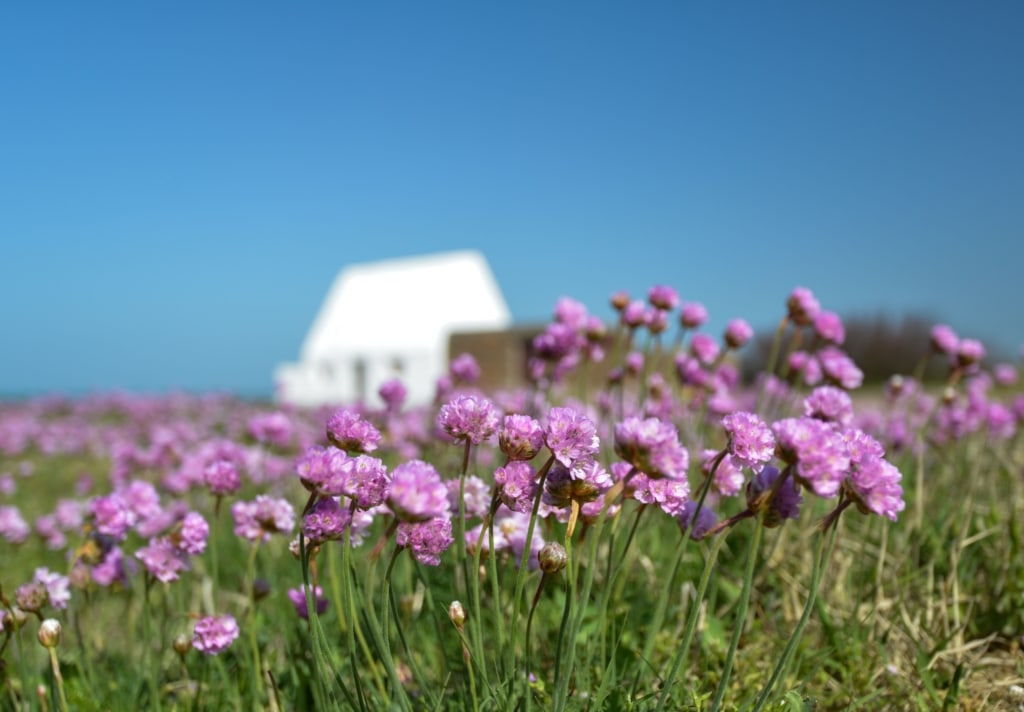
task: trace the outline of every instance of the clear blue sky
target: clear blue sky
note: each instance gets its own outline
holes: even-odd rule
[[[1017,2],[509,2],[250,2],[8,2],[0,11],[0,393],[127,388],[269,391],[274,364],[293,359],[334,276],[348,262],[475,247],[487,255],[516,320],[543,321],[560,295],[574,296],[608,317],[607,296],[621,288],[641,297],[652,283],[666,283],[708,306],[716,328],[740,315],[761,329],[773,326],[793,285],[812,287],[825,307],[845,314],[924,312],[1013,355],[1024,340],[1024,4]]]

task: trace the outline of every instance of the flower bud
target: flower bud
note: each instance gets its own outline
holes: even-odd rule
[[[176,653],[183,658],[192,648],[192,642],[190,637],[184,634],[178,634],[174,639],[172,645]]]
[[[38,632],[38,638],[41,645],[47,648],[54,648],[58,645],[61,635],[61,625],[59,621],[51,618],[52,619],[45,619],[40,625]]]
[[[565,568],[568,562],[568,558],[566,550],[562,545],[555,542],[549,542],[539,551],[538,558],[541,570],[546,574],[556,573]]]
[[[460,601],[456,600],[450,604],[448,612],[451,620],[457,628],[461,630],[466,618],[466,614],[463,606]]]
[[[252,593],[254,601],[259,601],[266,597],[271,591],[271,584],[267,579],[261,578],[255,578],[252,583]]]

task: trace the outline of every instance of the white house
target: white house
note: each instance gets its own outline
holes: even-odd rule
[[[449,335],[455,331],[496,330],[507,328],[511,321],[509,311],[492,273],[482,254],[474,251],[461,251],[345,266],[334,281],[302,345],[299,362],[279,365],[274,373],[278,399],[297,405],[308,406],[359,401],[378,402],[377,390],[384,381],[400,377],[408,391],[410,404],[423,404],[432,400],[436,379],[447,371]]]

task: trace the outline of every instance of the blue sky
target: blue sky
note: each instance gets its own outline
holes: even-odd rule
[[[810,286],[825,306],[842,314],[925,313],[1012,355],[1024,340],[1020,284],[1024,255],[1024,6],[1018,2],[793,3],[411,2],[8,3],[0,13],[0,393],[111,389],[221,389],[269,393],[274,364],[293,359],[334,276],[346,263],[472,247],[486,254],[516,320],[542,321],[560,295],[573,296],[608,317],[607,296],[621,288],[641,297],[652,283],[666,283],[710,308],[713,329],[740,315],[759,328],[773,327],[792,286]]]

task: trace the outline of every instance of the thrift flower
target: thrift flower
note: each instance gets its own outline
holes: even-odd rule
[[[774,455],[775,440],[770,429],[758,416],[747,412],[735,412],[725,416],[721,422],[729,438],[729,454],[737,465],[749,467],[756,470],[759,466],[770,461]]]
[[[754,332],[750,325],[744,319],[733,319],[727,325],[724,336],[725,342],[730,349],[738,349],[745,345],[753,336]]]
[[[822,386],[815,389],[804,401],[804,415],[824,421],[844,426],[849,425],[853,419],[853,407],[851,398],[846,392],[833,386]]]
[[[235,534],[250,541],[269,540],[270,534],[279,532],[286,533],[291,531],[295,522],[295,514],[291,504],[284,500],[265,495],[258,495],[252,502],[239,501],[232,505],[231,512],[235,523],[234,530]]]
[[[777,454],[786,463],[795,465],[795,477],[819,496],[827,498],[836,495],[850,465],[850,460],[843,436],[826,423],[812,418],[803,417],[779,420],[772,426],[777,442]]]
[[[509,460],[530,460],[540,451],[544,443],[544,434],[541,426],[532,416],[512,414],[505,416],[498,434],[499,447]]]
[[[684,302],[680,308],[680,323],[682,327],[690,329],[698,328],[706,322],[708,318],[708,313],[704,305],[696,302]]]
[[[219,497],[233,494],[241,487],[241,478],[234,464],[227,460],[217,460],[206,466],[203,470],[203,479],[212,494]]]
[[[449,511],[448,490],[436,469],[430,464],[420,460],[411,460],[394,468],[386,502],[388,507],[399,521],[408,522],[420,522],[447,515]]]
[[[194,626],[193,647],[206,655],[216,655],[227,649],[239,635],[239,628],[234,618],[230,615],[225,615],[201,618]]]
[[[571,407],[552,407],[548,414],[548,421],[544,433],[545,443],[559,463],[571,468],[576,460],[590,460],[596,453],[600,444],[595,425],[587,416]]]
[[[152,539],[147,546],[138,550],[135,555],[143,564],[148,572],[156,579],[164,584],[178,579],[180,571],[187,569],[187,563],[182,556],[180,551],[168,538],[162,537],[157,539]]]
[[[382,437],[377,428],[360,416],[357,412],[347,409],[342,409],[335,412],[328,420],[326,426],[326,435],[329,441],[338,448],[349,453],[368,453],[376,450]]]
[[[308,604],[306,594],[306,584],[302,584],[300,588],[292,588],[287,591],[287,595],[293,604],[299,617],[303,619],[308,619]],[[323,614],[326,610],[328,606],[328,600],[325,596],[322,587],[316,586],[314,589],[314,604],[318,615]]]
[[[415,523],[402,522],[398,526],[396,533],[396,541],[399,546],[409,548],[416,560],[425,565],[436,566],[440,564],[440,556],[453,542],[451,521],[446,517],[440,517],[423,522]]]
[[[351,522],[352,518],[347,508],[343,508],[334,497],[320,497],[314,504],[308,512],[303,516],[302,531],[306,538],[314,545],[330,540],[338,540],[342,538],[345,530]]]
[[[793,289],[787,300],[788,319],[798,326],[809,326],[820,311],[820,304],[809,289],[798,286]]]
[[[679,305],[679,297],[677,292],[671,287],[664,285],[653,285],[648,292],[648,300],[651,305],[659,309],[666,311],[670,311]]]
[[[437,422],[445,432],[457,441],[468,441],[474,444],[479,444],[491,438],[497,430],[499,417],[496,407],[487,398],[465,395],[458,396],[441,407]]]
[[[521,460],[514,460],[506,465],[496,469],[494,475],[495,482],[498,487],[499,499],[510,509],[515,512],[530,513],[536,491],[535,470],[528,462]]]

